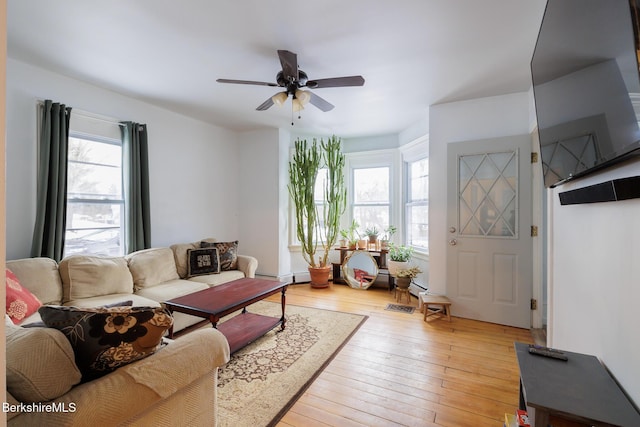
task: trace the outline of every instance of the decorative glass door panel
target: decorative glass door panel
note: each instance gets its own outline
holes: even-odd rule
[[[507,238],[518,238],[518,150],[505,152],[464,155],[458,156],[458,227],[460,236],[472,236]]]

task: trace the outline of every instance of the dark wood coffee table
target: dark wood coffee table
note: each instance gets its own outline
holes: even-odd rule
[[[210,321],[212,326],[224,334],[228,341],[232,354],[279,325],[285,329],[285,295],[287,284],[276,281],[253,278],[243,278],[170,300],[163,303],[172,312],[180,312],[204,318]],[[278,318],[248,312],[246,307],[281,291],[282,316]],[[221,318],[239,310],[242,309],[242,313],[218,325]],[[173,329],[169,329],[169,337],[174,338]]]

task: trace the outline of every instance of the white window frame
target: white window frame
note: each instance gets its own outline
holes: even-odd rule
[[[410,172],[409,167],[411,163],[424,159],[429,159],[429,137],[426,135],[401,147],[403,182],[403,198],[402,202],[403,210],[403,241],[410,246],[409,237],[409,206],[425,205],[429,208],[429,197],[428,193],[425,201],[413,202],[410,199]],[[420,255],[428,256],[429,248],[421,246],[412,246],[416,253]]]
[[[389,167],[389,224],[395,225],[399,229],[401,229],[399,222],[400,217],[398,208],[400,191],[397,184],[397,174],[399,158],[397,149],[387,149],[364,152],[345,153],[345,169],[347,172],[345,178],[345,183],[347,187],[347,208],[341,224],[341,228],[348,228],[354,218],[354,170],[370,168],[385,167]],[[360,232],[364,231],[364,224],[360,224]],[[382,228],[380,236],[384,235],[384,231]]]
[[[92,141],[99,143],[112,144],[122,147],[122,140],[120,128],[121,125],[114,119],[108,118],[85,112],[75,112],[72,109],[69,133],[70,137],[80,139]],[[124,188],[120,190],[121,198],[104,198],[98,199],[92,198],[72,197],[67,193],[67,204],[81,203],[104,204],[119,205],[121,222],[119,228],[120,230],[119,255],[125,255],[125,237],[127,231],[125,225],[125,211]],[[70,221],[68,219],[67,224],[67,230],[69,230]],[[69,255],[65,247],[64,252],[65,256]],[[124,165],[120,165],[124,174]],[[124,176],[121,181],[124,186]]]

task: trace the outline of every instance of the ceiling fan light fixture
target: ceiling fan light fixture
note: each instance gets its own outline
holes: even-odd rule
[[[307,91],[302,90],[298,89],[295,93],[295,99],[297,99],[303,104],[301,105],[305,105],[310,102],[311,97],[310,93]]]
[[[304,105],[303,104],[299,99],[295,98],[292,101],[292,107],[294,112],[298,112],[304,109]]]
[[[287,100],[288,96],[287,92],[280,92],[276,94],[271,98],[274,104],[278,106],[282,106]]]

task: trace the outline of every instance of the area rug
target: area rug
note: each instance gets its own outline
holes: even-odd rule
[[[415,309],[415,307],[403,305],[393,304],[388,304],[385,309],[386,310],[390,311],[401,312],[409,314],[413,313]]]
[[[288,410],[367,318],[367,316],[288,305],[286,305],[286,326],[284,332],[278,327],[253,343],[232,355],[230,362],[220,369],[218,383],[218,426],[223,427],[252,427],[273,426]],[[274,316],[281,316],[281,304],[261,301],[249,307],[250,312]]]

